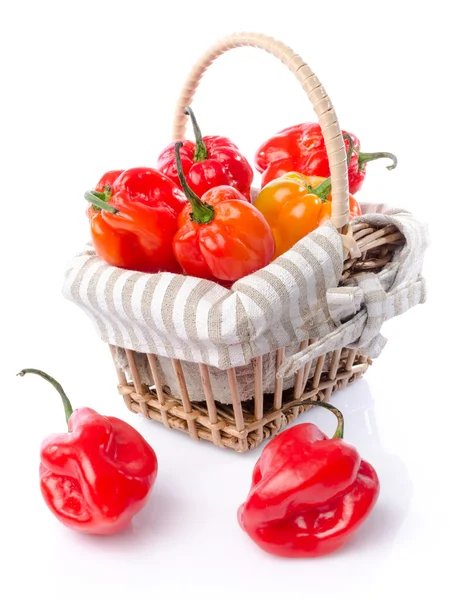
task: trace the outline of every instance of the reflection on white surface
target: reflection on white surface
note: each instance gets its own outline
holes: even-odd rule
[[[387,558],[397,535],[410,509],[413,492],[413,485],[404,462],[397,456],[386,452],[381,445],[376,418],[375,404],[369,385],[364,378],[349,386],[346,390],[333,396],[333,400],[343,413],[345,420],[345,439],[357,447],[362,457],[372,464],[377,471],[380,481],[380,495],[377,503],[373,511],[361,528],[342,551],[351,553],[355,551],[362,552],[367,548],[375,549]]]
[[[178,537],[179,528],[190,522],[201,528],[205,535],[220,522],[227,522],[231,528],[230,535],[240,544],[245,543],[234,516],[240,501],[223,503],[224,499],[232,493],[240,500],[244,499],[250,484],[250,477],[237,477],[236,469],[245,465],[249,473],[260,454],[262,447],[241,456],[229,450],[221,450],[205,442],[196,443],[178,432],[166,431],[162,426],[137,417],[139,430],[149,440],[156,435],[164,442],[165,452],[170,445],[175,452],[177,447],[182,464],[172,463],[170,472],[159,473],[164,482],[159,481],[146,508],[134,519],[131,527],[114,538],[87,538],[84,543],[107,552],[122,551],[126,548],[131,552],[142,546],[150,548],[158,539],[166,541],[168,536],[179,544],[183,542]],[[368,553],[379,561],[388,559],[393,543],[409,511],[413,492],[413,486],[404,463],[399,457],[385,452],[381,445],[375,414],[375,404],[367,381],[362,379],[332,396],[332,401],[343,413],[345,421],[345,440],[358,448],[361,457],[371,463],[377,471],[380,481],[380,496],[372,513],[346,546],[340,552],[320,560],[341,560],[344,554],[350,558]],[[335,416],[324,409],[315,408],[302,415],[296,423],[312,421],[330,436],[335,430]],[[261,560],[267,560],[268,556],[261,553]],[[205,500],[210,508],[205,511]],[[234,493],[239,487],[239,493]]]

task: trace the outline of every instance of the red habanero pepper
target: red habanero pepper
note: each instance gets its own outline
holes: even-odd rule
[[[258,171],[263,172],[261,187],[273,180],[289,172],[298,172],[306,176],[317,176],[326,178],[330,176],[329,162],[321,129],[319,123],[305,123],[292,126],[281,131],[261,145],[257,151],[255,159]],[[364,153],[360,151],[360,140],[353,134],[341,131],[353,140],[353,151],[348,169],[349,185],[349,190],[353,195],[361,188],[366,174],[366,163],[382,158],[388,158],[393,162],[386,167],[391,170],[397,166],[397,159],[393,154],[386,152]],[[345,140],[346,151],[348,151],[349,141]]]
[[[91,236],[97,254],[109,264],[121,268],[151,273],[161,271],[180,273],[180,268],[173,253],[172,240],[177,228],[177,217],[186,203],[184,195],[170,179],[155,169],[147,168],[134,168],[124,171],[111,171],[102,177],[94,191],[86,192],[85,197],[91,204],[88,210],[90,220]]]
[[[247,160],[239,151],[236,145],[227,138],[219,136],[202,136],[198,123],[191,108],[187,107],[185,111],[191,118],[195,136],[195,143],[189,140],[183,140],[183,145],[180,151],[183,170],[190,188],[200,197],[207,191],[220,185],[228,185],[233,187],[243,194],[250,201],[250,190],[253,179],[253,171]],[[157,168],[180,186],[180,182],[178,177],[174,152],[175,141],[163,150],[157,161]]]
[[[180,150],[182,143],[175,143],[176,162],[182,188],[190,203],[180,214],[178,222],[179,228],[173,239],[174,254],[187,275],[223,282],[233,282],[266,266],[272,259],[275,248],[273,236],[268,224],[260,212],[248,202],[240,192],[229,186],[218,186],[206,192],[201,199],[190,189],[183,174]]]
[[[33,369],[24,369],[17,375],[22,376],[28,373],[39,375],[52,384],[62,397],[69,432],[50,436],[41,444],[40,483],[42,495],[49,509],[65,526],[85,533],[107,535],[121,531],[129,525],[133,517],[145,506],[157,474],[157,458],[152,448],[134,428],[120,419],[103,416],[90,408],[84,407],[73,410],[69,400],[60,384],[44,372]]]
[[[376,502],[379,492],[379,482],[376,472],[370,464],[361,459],[356,449],[343,441],[343,416],[336,408],[319,401],[302,401],[291,406],[315,405],[331,410],[338,417],[338,429],[331,440],[313,424],[305,423],[289,428],[270,441],[263,451],[254,468],[251,487],[248,497],[237,513],[242,528],[258,546],[267,552],[278,556],[296,558],[321,556],[336,551],[346,543],[370,513]]]

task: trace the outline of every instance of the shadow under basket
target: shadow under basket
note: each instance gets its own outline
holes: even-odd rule
[[[156,385],[151,387],[141,382],[136,364],[135,353],[128,349],[126,353],[133,381],[128,381],[124,372],[115,364],[119,382],[119,390],[129,410],[164,424],[168,429],[172,428],[188,433],[192,439],[209,441],[220,447],[229,448],[241,453],[257,447],[261,442],[274,436],[308,407],[290,406],[301,400],[319,400],[327,402],[333,391],[345,388],[347,384],[359,378],[371,364],[371,360],[356,351],[344,348],[321,356],[316,360],[314,371],[309,362],[296,372],[294,388],[283,391],[283,380],[276,377],[274,394],[262,394],[262,357],[253,359],[253,367],[255,398],[241,403],[238,396],[235,369],[229,369],[227,373],[232,403],[228,405],[215,403],[207,365],[198,364],[206,402],[193,402],[189,396],[180,361],[173,358],[172,365],[183,398],[179,399],[172,396],[167,388],[162,387],[158,373],[156,355],[147,354],[147,359]],[[279,366],[284,359],[284,349],[279,349],[276,354],[276,361]],[[300,350],[306,348],[308,344],[317,341],[312,339],[301,343]],[[114,360],[116,347],[109,346]]]

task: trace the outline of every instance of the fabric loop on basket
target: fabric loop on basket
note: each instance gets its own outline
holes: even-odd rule
[[[356,349],[373,358],[379,356],[387,340],[380,332],[381,327],[384,322],[407,311],[414,306],[425,301],[425,284],[422,276],[413,282],[407,281],[387,293],[383,289],[379,277],[372,273],[366,273],[355,278],[359,285],[330,289],[326,292],[331,317],[338,327],[323,338],[287,359],[280,367],[277,374],[278,377],[290,377],[301,367],[325,353],[344,347]],[[342,324],[341,319],[349,317],[356,312],[355,316]]]
[[[349,347],[357,348],[372,356],[376,346],[372,347],[372,343],[380,347],[380,352],[386,341],[383,336],[379,335],[381,327],[386,317],[386,311],[385,307],[387,296],[377,275],[372,273],[366,273],[354,277],[359,286],[347,286],[330,289],[326,294],[330,315],[336,325],[340,326],[343,320],[353,316],[360,311],[362,305],[366,306],[367,318],[364,329],[356,344],[352,343]]]
[[[379,277],[373,273],[366,273],[355,277],[363,294],[363,303],[366,309],[367,317],[364,328],[359,339],[351,344],[347,347],[359,349],[365,354],[374,358],[379,355],[387,341],[385,337],[380,334],[381,328],[387,317],[386,304],[387,296],[381,284]]]
[[[343,322],[353,316],[360,311],[364,297],[364,293],[360,286],[342,286],[340,287],[330,288],[326,293],[326,298],[329,311],[331,317],[336,326],[340,326]]]

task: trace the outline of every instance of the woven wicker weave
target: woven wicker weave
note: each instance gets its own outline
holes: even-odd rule
[[[130,410],[162,423],[167,427],[187,432],[195,440],[202,439],[210,441],[216,445],[242,452],[255,447],[272,436],[298,416],[299,408],[290,406],[300,400],[310,399],[328,401],[332,392],[342,388],[362,375],[371,363],[370,359],[354,350],[343,348],[319,357],[313,364],[308,363],[296,373],[294,388],[283,391],[283,379],[275,378],[275,390],[273,394],[264,394],[262,383],[262,356],[253,359],[254,387],[254,398],[245,402],[239,401],[235,368],[227,371],[231,404],[226,405],[215,402],[211,386],[208,365],[198,364],[206,402],[199,402],[191,395],[185,380],[181,362],[173,358],[172,365],[182,398],[176,398],[163,386],[158,371],[158,357],[153,354],[146,354],[155,386],[150,388],[141,382],[134,352],[125,350],[132,378],[129,382],[122,369],[115,364],[119,381],[119,390]],[[347,250],[341,283],[359,273],[380,271],[391,259],[394,251],[405,242],[403,236],[394,226],[377,228],[361,222],[349,230],[347,161],[341,131],[332,105],[320,82],[303,60],[284,44],[259,34],[235,34],[218,42],[195,65],[184,86],[176,110],[172,139],[184,138],[187,117],[183,109],[190,104],[203,73],[213,61],[227,50],[242,46],[252,46],[263,49],[281,60],[299,80],[312,103],[322,128],[330,164],[333,191],[332,222],[341,232],[344,246]],[[280,366],[284,359],[284,348],[276,351],[276,367]],[[317,339],[301,342],[301,350]],[[115,347],[111,346],[113,359],[116,353]]]

